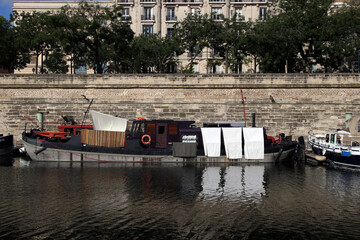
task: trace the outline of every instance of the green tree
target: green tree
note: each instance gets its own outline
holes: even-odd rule
[[[68,72],[68,68],[67,61],[63,58],[66,58],[61,49],[52,49],[52,50],[45,61],[44,62],[45,66],[47,67],[50,72],[55,73],[60,73],[64,74]]]
[[[210,31],[213,25],[207,14],[203,15],[197,14],[189,14],[182,22],[178,22],[174,25],[174,29],[173,36],[180,45],[183,52],[186,50],[188,51],[188,57],[190,57],[189,70],[191,72],[193,72],[193,67],[195,63],[196,58],[200,56],[204,48],[209,46],[209,41],[208,43],[209,35]]]
[[[225,64],[225,73],[227,73],[231,63],[235,65],[238,65],[242,63],[242,56],[246,53],[246,48],[245,41],[247,32],[249,29],[250,24],[235,16],[231,19],[224,18],[223,21],[209,21],[212,25],[210,29],[209,40],[209,45],[214,51],[214,53],[218,53],[222,57]]]
[[[347,59],[352,59],[357,53],[360,48],[360,24],[359,26],[360,18],[360,8],[356,5],[346,5],[329,15],[326,24],[327,27],[323,29],[320,39],[316,46],[317,56],[317,62],[323,66],[326,72],[341,71],[351,71],[353,68],[351,61],[348,63]]]
[[[140,73],[145,73],[150,71],[148,70],[153,68],[154,72],[161,73],[171,72],[171,68],[175,68],[176,61],[173,59],[177,54],[179,50],[179,45],[173,38],[169,37],[163,38],[158,34],[146,35],[136,36],[131,46],[132,56],[132,66],[133,72]]]
[[[24,43],[26,37],[18,34],[13,27],[12,23],[13,19],[12,16],[9,21],[1,16],[0,17],[0,64],[3,68],[8,69],[9,73],[13,72],[15,68],[16,69],[23,69],[30,60],[29,51]]]
[[[110,57],[109,68],[108,66],[109,73],[129,73],[131,64],[132,64],[131,59],[132,54],[133,54],[130,46],[134,38],[134,33],[131,29],[129,24],[126,22],[122,22],[117,20],[115,21],[111,21],[110,25],[111,31],[106,41],[110,45],[111,49],[109,53]]]
[[[316,49],[319,45],[324,29],[326,30],[329,14],[331,14],[332,0],[314,0],[310,1],[306,0],[275,0],[273,3],[273,10],[268,17],[263,27],[269,31],[265,32],[266,39],[269,39],[270,46],[275,46],[274,50],[267,52],[270,60],[281,62],[285,59],[287,60],[296,56],[294,70],[306,72],[310,72],[313,64],[316,64],[316,60],[321,53]]]
[[[116,46],[112,40],[114,39],[112,35],[116,33],[118,37],[127,38],[124,42],[128,42],[128,40],[132,38],[132,32],[127,24],[121,22],[121,7],[113,6],[112,8],[102,7],[97,4],[90,4],[85,1],[80,1],[78,8],[71,9],[70,7],[63,8],[64,13],[69,16],[68,32],[67,36],[68,42],[65,48],[67,53],[71,50],[75,65],[78,65],[84,63],[92,68],[94,72],[100,74],[105,72],[107,67],[107,63],[111,61],[112,52]],[[126,31],[126,35],[118,35]]]
[[[41,54],[42,60],[50,49],[51,44],[53,39],[49,38],[49,34],[51,30],[48,26],[48,21],[50,16],[50,12],[39,12],[27,13],[23,12],[19,14],[15,12],[15,23],[16,25],[15,30],[18,36],[28,48],[31,52],[35,53],[36,59],[36,63],[35,72],[38,73],[38,58]],[[43,63],[40,71],[43,72]]]

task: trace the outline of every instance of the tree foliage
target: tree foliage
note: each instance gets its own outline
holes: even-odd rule
[[[30,61],[30,56],[34,55],[36,60],[35,73],[51,72],[56,73],[66,73],[82,66],[90,67],[96,74],[109,73],[139,73],[154,72],[163,73],[174,72],[179,56],[186,53],[189,64],[185,69],[190,72],[194,72],[194,67],[202,59],[207,59],[208,70],[211,65],[223,64],[227,73],[242,64],[253,62],[253,71],[270,72],[312,72],[317,66],[317,71],[331,72],[354,71],[353,57],[360,52],[360,5],[355,1],[348,1],[339,8],[334,6],[332,0],[274,0],[266,18],[252,22],[245,22],[238,18],[223,18],[215,20],[206,14],[188,14],[186,18],[176,23],[172,35],[167,37],[161,37],[161,33],[150,35],[146,34],[134,37],[134,33],[131,29],[129,23],[121,21],[121,6],[101,7],[97,4],[81,1],[77,7],[66,6],[57,12],[14,13],[10,22],[0,16],[0,65],[11,72],[15,69],[23,69]],[[39,67],[38,58],[43,60]]]
[[[0,66],[5,69],[6,69],[11,73],[15,69],[23,69],[30,60],[29,52],[25,43],[23,42],[27,40],[26,37],[21,35],[16,32],[12,24],[12,19],[9,21],[4,18],[5,17],[0,16]]]
[[[187,51],[190,59],[189,67],[189,71],[193,73],[193,67],[195,63],[195,59],[200,56],[204,48],[209,46],[209,34],[213,26],[212,21],[207,14],[203,15],[197,14],[188,14],[186,18],[180,22],[176,23],[174,27],[173,37],[176,39],[183,52]]]

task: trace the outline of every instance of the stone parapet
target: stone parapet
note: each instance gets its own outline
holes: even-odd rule
[[[360,74],[251,74],[229,75],[209,74],[205,75],[189,74],[147,74],[142,75],[134,74],[112,75],[58,75],[52,74],[36,75],[32,74],[22,75],[8,75],[4,74],[0,76],[0,88],[102,88],[107,89],[146,88],[235,88],[239,87],[246,88],[329,88],[337,87],[354,88],[360,87]]]

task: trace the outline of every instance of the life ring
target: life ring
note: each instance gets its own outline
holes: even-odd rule
[[[144,135],[143,135],[141,139],[141,143],[144,145],[150,145],[151,141],[151,139],[150,135],[146,134]],[[146,139],[147,137],[147,141]]]

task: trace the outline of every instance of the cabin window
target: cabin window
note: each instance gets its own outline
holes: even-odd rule
[[[337,138],[336,143],[341,145],[342,143],[342,141],[341,136],[337,136]]]
[[[177,124],[169,124],[168,129],[168,133],[174,135],[178,134],[177,128]]]
[[[165,132],[165,126],[159,126],[158,130],[158,134],[164,134]]]
[[[331,134],[330,141],[331,143],[335,143],[335,134]]]
[[[146,133],[151,134],[155,134],[155,124],[153,123],[149,123],[147,124],[146,125]]]
[[[133,122],[132,132],[142,133],[144,132],[143,125],[141,122],[135,122],[134,124]]]
[[[330,139],[329,138],[329,134],[326,134],[326,141],[328,144]]]

